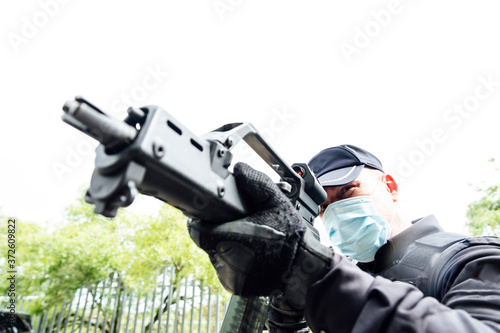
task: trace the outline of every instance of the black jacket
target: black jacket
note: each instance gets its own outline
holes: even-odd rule
[[[454,332],[500,332],[500,240],[495,237],[466,237],[443,232],[436,219],[431,215],[416,222],[409,228],[389,240],[377,253],[374,262],[358,267],[341,255],[334,256],[335,264],[325,277],[311,286],[308,291],[305,314],[309,327],[315,332]]]

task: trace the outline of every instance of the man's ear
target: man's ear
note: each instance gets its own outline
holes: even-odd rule
[[[396,182],[392,176],[386,173],[385,178],[387,189],[391,195],[394,203],[395,202],[398,200],[398,186]]]

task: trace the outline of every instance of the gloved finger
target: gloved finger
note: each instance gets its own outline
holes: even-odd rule
[[[272,207],[280,207],[284,205],[292,206],[289,200],[272,180],[264,173],[254,169],[247,164],[239,161],[234,167],[233,174],[238,187],[238,189],[244,198],[251,211],[260,210]]]
[[[284,232],[278,230],[266,225],[259,225],[243,219],[225,223],[217,224],[202,221],[195,219],[188,219],[187,224],[189,234],[195,243],[200,247],[205,249],[206,246],[203,243],[201,238],[204,237],[208,239],[212,238],[219,239],[219,237],[226,239],[239,239],[237,238],[245,239],[256,238],[267,241],[279,241],[284,240],[286,236]]]

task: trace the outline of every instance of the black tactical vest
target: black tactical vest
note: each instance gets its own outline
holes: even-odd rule
[[[500,247],[500,238],[492,236],[471,237],[445,232],[439,232],[420,238],[410,245],[401,260],[395,261],[391,267],[377,274],[394,281],[406,282],[415,286],[423,292],[425,296],[432,296],[440,301],[449,289],[457,276],[462,270],[465,265],[475,259],[493,254],[497,254]]]
[[[378,274],[391,280],[395,280],[409,283],[416,286],[427,296],[432,296],[439,299],[445,292],[442,281],[439,281],[439,275],[443,272],[450,261],[463,247],[462,243],[466,240],[466,236],[445,232],[439,232],[420,238],[410,245],[401,260],[395,261],[391,267],[384,271]]]

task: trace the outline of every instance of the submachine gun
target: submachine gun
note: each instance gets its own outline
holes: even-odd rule
[[[95,205],[95,213],[114,218],[119,207],[126,207],[132,203],[137,193],[153,196],[179,209],[188,217],[216,223],[235,220],[248,215],[245,203],[240,196],[233,176],[229,169],[233,155],[231,151],[239,141],[244,140],[280,177],[279,186],[317,236],[317,231],[313,226],[313,220],[319,213],[319,206],[326,198],[326,194],[305,163],[296,163],[289,167],[250,123],[237,123],[227,124],[200,137],[195,135],[159,106],[130,107],[126,118],[122,121],[112,118],[82,97],[77,97],[64,103],[62,120],[102,143],[96,149],[95,168],[85,198],[87,202]],[[266,297],[248,297],[232,296],[220,332],[262,332],[267,315],[268,301]]]

